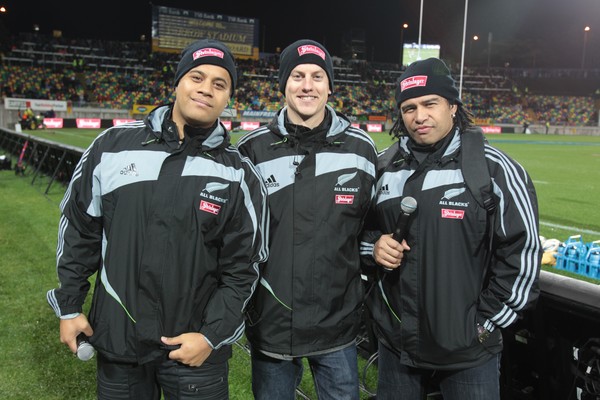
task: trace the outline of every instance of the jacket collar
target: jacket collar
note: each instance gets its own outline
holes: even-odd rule
[[[347,130],[350,126],[350,122],[343,114],[336,112],[333,108],[326,104],[326,107],[332,117],[331,125],[326,135],[326,138],[337,136]],[[285,120],[288,107],[286,106],[279,111],[276,116],[269,125],[269,129],[282,136],[286,136],[290,134],[285,127]]]
[[[168,143],[174,145],[179,145],[179,136],[177,128],[175,124],[171,119],[173,103],[155,108],[145,119],[147,126],[151,129],[153,134],[158,141],[163,140]],[[201,143],[203,150],[208,151],[229,145],[230,141],[229,133],[219,119],[213,131],[208,134]]]

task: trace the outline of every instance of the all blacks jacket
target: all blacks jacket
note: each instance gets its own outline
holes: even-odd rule
[[[116,361],[144,363],[166,355],[169,350],[162,347],[160,336],[174,336],[188,332],[202,332],[214,349],[207,362],[222,362],[232,355],[230,345],[244,334],[243,311],[259,279],[258,265],[268,258],[266,189],[253,165],[230,144],[227,130],[219,123],[207,136],[188,138],[179,144],[177,128],[170,118],[171,107],[163,106],[156,109],[143,121],[112,127],[101,133],[83,154],[62,201],[57,252],[57,269],[60,286],[48,292],[47,297],[57,316],[80,313],[90,286],[87,279],[97,274],[89,318],[94,331],[90,343],[107,358]]]
[[[327,130],[305,141],[314,131],[296,136],[286,130],[284,122],[287,108],[282,109],[268,126],[262,127],[242,137],[238,143],[238,148],[253,161],[265,181],[269,195],[270,221],[270,257],[261,270],[261,280],[247,312],[247,336],[254,348],[275,357],[285,358],[324,353],[354,343],[360,326],[364,292],[361,277],[359,250],[359,234],[374,195],[377,153],[372,139],[362,130],[352,127],[348,119],[326,106],[332,123]]]
[[[464,369],[480,365],[502,350],[501,329],[514,323],[525,310],[533,306],[539,294],[538,281],[542,251],[539,239],[537,199],[532,181],[523,167],[500,150],[485,144],[485,157],[492,181],[496,207],[495,214],[489,219],[485,209],[481,207],[466,186],[461,169],[461,158],[470,156],[461,152],[461,135],[458,130],[448,136],[447,143],[418,164],[407,145],[407,136],[379,154],[377,191],[372,222],[380,231],[366,231],[361,244],[361,255],[366,266],[373,266],[373,245],[382,233],[392,233],[400,212],[400,202],[405,195],[417,199],[417,210],[411,214],[406,240],[411,249],[406,252],[399,268],[392,273],[378,273],[368,300],[378,338],[388,347],[397,353],[405,365],[434,369]],[[491,333],[483,343],[478,340],[477,323]]]

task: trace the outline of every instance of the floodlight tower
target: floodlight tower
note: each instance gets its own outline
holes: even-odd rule
[[[581,64],[581,69],[584,69],[585,64],[585,60],[587,43],[587,39],[588,33],[591,29],[589,26],[585,26],[584,30],[583,41],[583,48]]]

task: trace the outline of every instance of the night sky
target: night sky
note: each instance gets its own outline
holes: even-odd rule
[[[410,24],[403,34],[404,42],[418,42],[420,9],[423,2],[423,19],[421,43],[441,44],[441,57],[459,62],[461,57],[465,8],[465,0],[371,0],[364,1],[348,0],[309,0],[293,2],[280,1],[222,0],[212,2],[163,0],[153,3],[157,5],[236,16],[258,18],[260,22],[259,44],[261,51],[272,52],[298,39],[309,38],[323,43],[333,55],[340,55],[342,34],[351,30],[364,31],[367,43],[367,60],[396,63],[399,58],[401,24]],[[468,7],[465,52],[466,63],[486,64],[489,57],[492,66],[511,65],[525,67],[549,67],[580,68],[585,43],[587,67],[600,68],[600,0],[469,0]],[[65,38],[86,38],[135,41],[142,35],[150,37],[151,3],[143,0],[106,0],[97,2],[75,1],[45,1],[40,4],[23,0],[0,0],[9,12],[0,15],[0,20],[10,33],[31,32],[35,23],[43,34],[56,29],[61,30]],[[587,24],[592,30],[585,35],[583,29]],[[478,35],[480,39],[473,42],[473,35]]]

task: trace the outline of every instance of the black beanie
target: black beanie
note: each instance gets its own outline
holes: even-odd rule
[[[280,55],[279,80],[280,92],[285,95],[285,90],[287,82],[292,70],[297,66],[301,64],[315,64],[324,69],[328,77],[329,83],[329,88],[333,93],[333,86],[334,76],[332,59],[329,53],[323,45],[315,41],[305,39],[294,42],[283,50]]]
[[[217,40],[211,39],[201,39],[190,44],[182,51],[180,60],[176,69],[174,84],[177,85],[182,76],[186,74],[191,69],[202,64],[209,64],[219,66],[225,68],[228,72],[231,78],[232,84],[231,94],[233,95],[237,82],[237,73],[234,58],[231,52],[225,44]]]
[[[441,96],[449,100],[453,104],[462,104],[454,80],[450,74],[449,69],[441,59],[435,58],[428,58],[428,59],[412,62],[402,74],[398,80],[395,94],[396,104],[399,105],[406,100],[417,97],[433,94]]]

